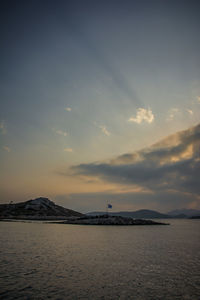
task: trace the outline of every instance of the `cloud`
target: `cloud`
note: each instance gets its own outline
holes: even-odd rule
[[[7,133],[7,128],[6,124],[4,120],[0,121],[0,133],[4,135]]]
[[[107,130],[106,126],[102,125],[99,126],[99,127],[103,133],[107,136],[110,136],[111,133]]]
[[[178,193],[189,193],[194,195],[194,197],[198,197],[200,190],[200,124],[185,131],[179,132],[148,148],[144,149],[132,154],[126,154],[115,159],[107,163],[99,163],[81,164],[70,168],[75,175],[82,175],[90,177],[88,178],[96,177],[106,182],[110,182],[126,186],[135,185],[148,189],[155,193],[160,191],[165,192],[174,191]]]
[[[200,102],[200,96],[197,96],[197,101]]]
[[[73,149],[71,148],[65,148],[64,151],[67,152],[73,152]]]
[[[173,118],[177,117],[175,116],[180,113],[180,110],[177,108],[171,108],[168,113],[167,120],[167,121],[171,121],[175,119]]]
[[[149,109],[139,108],[137,111],[136,117],[130,117],[128,121],[130,122],[134,122],[138,124],[141,124],[143,122],[152,123],[154,120],[154,116],[152,112],[153,111]]]
[[[186,109],[187,112],[191,115],[193,115],[193,111],[190,109]]]
[[[73,110],[69,107],[66,107],[65,110],[69,112]]]
[[[6,146],[3,146],[3,149],[8,152],[12,152],[11,151],[10,147]]]
[[[53,129],[54,130],[56,134],[63,136],[67,137],[66,136],[69,134],[66,132],[61,130],[57,130]]]

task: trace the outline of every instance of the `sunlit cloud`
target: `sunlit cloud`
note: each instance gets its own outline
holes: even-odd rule
[[[109,162],[82,164],[72,167],[72,170],[75,174],[83,176],[96,177],[104,181],[124,185],[135,185],[149,189],[154,192],[163,191],[175,191],[178,193],[184,193],[186,192],[195,195],[199,195],[200,189],[199,181],[200,171],[199,149],[200,143],[200,125],[199,125],[166,138],[172,140],[172,143],[167,145],[165,140],[162,141],[153,146],[139,151],[135,154],[128,154],[121,156]]]
[[[187,112],[191,115],[195,114],[194,113],[191,109],[186,109]]]
[[[200,104],[200,96],[197,96],[197,100]]]
[[[0,133],[4,135],[7,133],[7,128],[6,124],[4,120],[0,121]]]
[[[73,149],[71,148],[65,148],[64,151],[67,152],[73,152]]]
[[[73,110],[69,107],[66,107],[65,110],[69,112]]]
[[[131,122],[138,123],[136,124],[141,124],[143,122],[152,123],[154,120],[154,116],[151,109],[149,109],[139,108],[137,111],[136,117],[130,117],[128,121]]]
[[[107,130],[106,126],[102,125],[99,126],[99,127],[103,133],[107,136],[110,136],[111,133]]]
[[[11,152],[11,148],[7,146],[3,146],[3,149],[8,152]]]

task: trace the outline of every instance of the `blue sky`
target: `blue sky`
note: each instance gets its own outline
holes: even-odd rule
[[[163,1],[1,1],[1,32],[2,40],[0,54],[1,65],[0,76],[0,121],[1,191],[0,202],[18,201],[43,195],[72,208],[84,210],[101,208],[104,202],[99,195],[97,201],[87,201],[93,193],[105,193],[103,182],[89,186],[69,172],[68,178],[58,175],[76,165],[105,161],[126,153],[131,153],[150,146],[167,136],[196,125],[199,121],[200,107],[200,40],[199,1]],[[130,209],[144,206],[143,202],[138,202],[139,195],[127,204],[118,196],[120,207]],[[150,199],[145,205],[162,210],[173,207],[172,202],[168,200],[169,205],[155,204]],[[183,207],[181,202],[174,205]]]

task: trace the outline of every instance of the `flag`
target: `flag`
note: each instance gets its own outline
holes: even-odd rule
[[[108,204],[108,208],[110,208],[111,210],[112,206],[111,204],[110,204]]]

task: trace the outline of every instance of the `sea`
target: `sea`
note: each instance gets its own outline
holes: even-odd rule
[[[25,222],[0,222],[0,299],[53,299],[57,300],[66,299],[130,299],[141,300],[150,299],[155,300],[159,299],[166,300],[181,299],[200,300],[200,220],[174,220],[162,220],[171,224],[167,226],[158,225],[154,226],[99,226],[52,224],[39,221]]]

